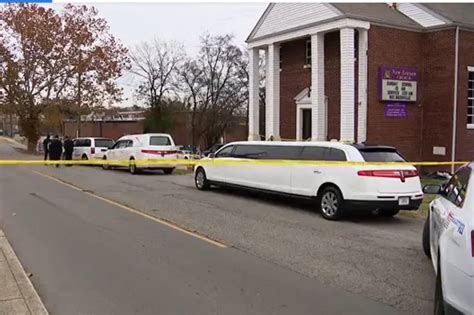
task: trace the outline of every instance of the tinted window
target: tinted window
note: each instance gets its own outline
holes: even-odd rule
[[[264,148],[266,152],[265,156],[260,157],[263,159],[277,159],[288,160],[297,159],[301,150],[301,147],[297,146],[264,146]]]
[[[327,150],[325,156],[324,160],[331,161],[347,161],[346,155],[345,155],[344,151],[343,151],[339,149],[330,148],[328,152]]]
[[[77,147],[90,147],[91,145],[91,140],[89,139],[78,139],[74,141],[74,146]]]
[[[471,172],[471,169],[468,167],[464,167],[457,172],[451,179],[445,187],[443,194],[446,198],[457,206],[462,207],[465,199],[469,180]]]
[[[365,161],[370,162],[405,162],[405,160],[396,150],[378,149],[372,149],[368,150],[359,150]]]
[[[216,157],[230,157],[233,149],[235,147],[233,146],[227,146],[216,154]]]
[[[169,137],[165,136],[151,136],[150,139],[149,145],[153,146],[170,145],[171,145],[171,142]]]
[[[324,160],[325,152],[329,150],[328,149],[323,147],[304,147],[301,153],[300,159],[303,160]]]
[[[107,148],[111,147],[114,143],[113,140],[109,139],[95,139],[95,147],[100,147]]]
[[[265,159],[266,153],[266,146],[252,145],[237,145],[234,151],[233,156],[239,158],[260,159]]]

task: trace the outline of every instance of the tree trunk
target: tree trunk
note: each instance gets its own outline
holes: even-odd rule
[[[39,115],[31,111],[28,116],[24,117],[19,116],[19,124],[26,137],[28,141],[28,145],[27,148],[29,152],[35,152],[37,142],[39,138],[39,133],[38,129],[39,123]]]

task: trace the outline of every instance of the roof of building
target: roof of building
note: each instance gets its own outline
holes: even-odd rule
[[[423,6],[440,15],[451,22],[451,24],[457,24],[463,26],[469,26],[474,27],[474,3],[423,3],[418,5]]]
[[[271,3],[262,15],[247,39],[249,42],[275,34],[303,28],[318,24],[322,24],[330,21],[345,18],[350,18],[390,26],[420,31],[429,30],[434,28],[458,26],[474,29],[474,3],[403,3],[392,6],[384,3]]]
[[[420,25],[397,10],[384,3],[332,3],[331,5],[341,11],[344,17],[366,20],[372,22],[377,22],[395,26],[422,29],[421,25]]]

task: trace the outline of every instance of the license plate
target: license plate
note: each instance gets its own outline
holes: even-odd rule
[[[399,205],[409,205],[409,203],[410,199],[407,197],[401,197],[403,198],[399,198]]]

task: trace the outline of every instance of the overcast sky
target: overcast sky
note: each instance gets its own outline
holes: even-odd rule
[[[149,40],[155,37],[166,40],[173,40],[183,44],[188,54],[192,55],[197,53],[199,44],[199,36],[205,32],[216,34],[233,33],[237,44],[245,48],[245,40],[267,6],[265,3],[135,3],[103,3],[101,4],[93,4],[99,11],[99,15],[107,20],[114,36],[121,40],[127,47],[131,47],[143,41]],[[133,88],[135,84],[131,75],[126,75],[119,83],[125,90],[124,97],[129,99],[123,103],[127,106],[134,104],[133,93]],[[50,6],[60,9],[62,5],[54,4]]]

